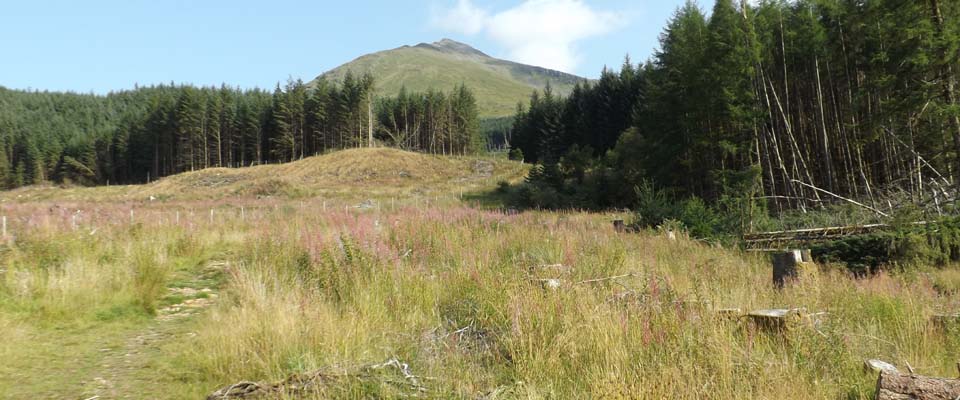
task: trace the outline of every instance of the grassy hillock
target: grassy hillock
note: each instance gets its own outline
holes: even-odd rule
[[[213,168],[171,176],[149,184],[105,187],[74,187],[34,186],[0,193],[0,201],[29,202],[41,200],[80,201],[143,201],[151,198],[161,201],[186,200],[212,200],[232,198],[268,197],[291,198],[330,197],[361,199],[373,196],[434,196],[473,191],[490,186],[501,180],[518,181],[526,174],[527,167],[507,159],[478,156],[450,157],[423,154],[388,148],[342,150],[289,163],[241,168]]]

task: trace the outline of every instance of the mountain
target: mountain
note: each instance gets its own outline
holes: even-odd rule
[[[571,74],[494,58],[466,44],[448,39],[433,43],[422,43],[415,46],[405,46],[362,56],[321,75],[317,79],[324,78],[331,81],[342,81],[348,70],[357,75],[370,71],[376,78],[377,94],[381,96],[395,96],[403,86],[409,91],[426,91],[430,89],[448,91],[463,82],[476,94],[481,117],[495,117],[513,115],[519,102],[526,103],[533,90],[542,90],[549,82],[555,93],[566,94],[571,91],[575,83],[586,79]]]

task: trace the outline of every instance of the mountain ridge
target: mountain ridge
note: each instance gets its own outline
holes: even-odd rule
[[[395,96],[403,87],[409,91],[420,92],[431,90],[449,91],[461,83],[470,88],[476,96],[481,117],[498,117],[512,115],[515,111],[518,103],[526,103],[533,91],[543,89],[549,84],[555,93],[562,95],[568,94],[576,83],[590,80],[572,74],[496,58],[462,42],[444,38],[436,42],[402,46],[392,49],[362,55],[349,62],[323,73],[309,83],[312,87],[320,79],[341,83],[348,71],[354,74],[372,73],[376,79],[376,91],[378,96]]]

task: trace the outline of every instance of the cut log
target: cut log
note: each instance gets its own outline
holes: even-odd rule
[[[928,377],[883,371],[878,378],[876,400],[954,400],[960,397],[960,380],[954,379]]]

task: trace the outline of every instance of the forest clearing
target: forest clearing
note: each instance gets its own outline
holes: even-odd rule
[[[766,256],[717,246],[655,230],[618,234],[610,222],[623,214],[533,211],[518,213],[485,208],[460,200],[458,182],[473,170],[444,170],[451,179],[436,192],[396,202],[379,191],[411,189],[400,184],[386,188],[354,179],[350,194],[372,195],[364,199],[331,196],[304,200],[286,196],[232,196],[215,199],[149,200],[148,187],[129,187],[140,199],[57,200],[57,195],[74,196],[70,190],[48,189],[43,201],[5,201],[2,210],[8,221],[0,284],[0,359],[0,396],[7,398],[200,398],[239,382],[282,383],[292,377],[317,377],[306,391],[283,393],[280,397],[579,398],[872,398],[879,373],[865,370],[864,360],[879,359],[926,376],[954,377],[960,342],[955,321],[934,322],[934,316],[960,312],[960,273],[950,269],[926,268],[856,279],[841,266],[821,265],[816,276],[776,289],[771,280],[771,263]],[[798,310],[817,317],[774,328],[747,314],[768,309]],[[377,159],[384,150],[354,150],[353,157]],[[387,152],[416,166],[424,155]],[[178,175],[157,183],[155,191],[188,180]],[[315,169],[328,159],[308,160]],[[510,177],[499,170],[493,178]]]
[[[1,6],[0,43],[9,62],[0,63],[0,399],[722,399],[960,400],[960,0],[687,0],[433,0],[423,4],[378,0],[355,2],[212,0],[201,2],[7,2]]]

